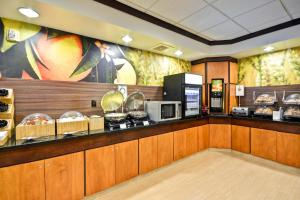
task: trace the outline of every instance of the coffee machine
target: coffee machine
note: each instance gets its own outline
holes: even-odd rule
[[[225,90],[224,83],[224,79],[212,79],[210,87],[210,112],[213,113],[223,113],[224,111],[225,104],[224,102]]]

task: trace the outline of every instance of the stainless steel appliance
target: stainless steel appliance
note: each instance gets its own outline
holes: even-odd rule
[[[224,79],[212,79],[210,87],[210,112],[222,113],[224,110],[224,98],[225,94],[224,87]]]
[[[193,117],[201,115],[202,107],[201,103],[202,101],[202,76],[196,74],[185,73],[177,74],[164,77],[164,90],[163,99],[167,101],[182,101],[182,117],[185,118]]]
[[[249,108],[247,107],[233,107],[232,110],[232,114],[235,116],[249,116]]]
[[[151,120],[158,122],[159,121],[165,121],[170,120],[181,119],[181,102],[179,101],[146,101],[145,104],[146,111],[148,114]]]

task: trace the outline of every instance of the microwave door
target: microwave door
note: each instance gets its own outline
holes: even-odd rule
[[[185,90],[185,116],[190,116],[199,115],[200,113],[200,89],[198,88],[186,87]]]
[[[172,119],[176,117],[176,104],[162,104],[161,107],[161,119],[165,120],[168,119]]]

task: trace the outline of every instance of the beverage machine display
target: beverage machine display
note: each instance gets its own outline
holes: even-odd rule
[[[210,112],[221,113],[224,111],[224,79],[212,79],[210,90]]]
[[[202,77],[201,75],[186,73],[179,73],[181,74],[176,74],[164,77],[164,92],[163,99],[166,101],[182,101],[182,118],[186,118],[193,117],[201,115],[202,105],[201,106],[202,94]]]

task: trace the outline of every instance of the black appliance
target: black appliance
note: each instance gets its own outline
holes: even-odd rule
[[[202,109],[202,77],[201,75],[186,73],[182,73],[178,74],[170,75],[164,77],[163,96],[164,101],[182,101],[182,118],[186,118],[195,117],[201,115]]]
[[[210,87],[210,112],[222,113],[224,110],[224,79],[212,79]]]

